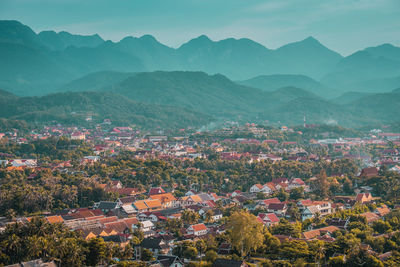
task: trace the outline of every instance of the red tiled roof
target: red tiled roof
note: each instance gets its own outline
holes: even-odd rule
[[[191,226],[193,230],[193,231],[198,232],[198,231],[207,230],[207,227],[202,223],[200,224],[193,225]]]
[[[269,204],[274,203],[281,203],[281,201],[277,198],[272,198],[268,199],[262,200],[263,203],[268,206]]]

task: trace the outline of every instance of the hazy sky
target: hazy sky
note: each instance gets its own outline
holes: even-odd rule
[[[72,33],[87,34],[99,33],[103,38],[117,41],[127,35],[140,36],[144,34],[152,34],[160,41],[170,46],[176,47],[194,37],[205,34],[215,41],[230,37],[238,38],[247,37],[261,43],[269,48],[276,48],[284,44],[313,36],[330,48],[346,55],[359,49],[384,43],[390,43],[400,46],[400,0],[0,0],[0,19],[16,19],[27,25],[37,32],[50,29],[58,31],[65,30]]]

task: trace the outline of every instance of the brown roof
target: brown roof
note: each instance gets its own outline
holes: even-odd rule
[[[133,195],[137,194],[138,190],[137,188],[119,188],[121,189],[117,189],[117,192],[121,195]]]
[[[123,233],[127,228],[129,228],[127,224],[123,221],[116,221],[118,222],[114,222],[106,223],[104,224],[106,228],[106,229],[110,229],[114,230],[119,233]]]
[[[122,220],[129,226],[130,229],[132,226],[133,225],[139,224],[137,223],[139,222],[137,218],[127,218]]]
[[[71,214],[68,214],[77,219],[82,218],[87,218],[95,216],[91,211],[87,210],[82,210]]]
[[[118,199],[120,200],[122,204],[129,204],[133,203],[136,199],[136,197],[134,196],[126,196],[128,197],[123,197]]]

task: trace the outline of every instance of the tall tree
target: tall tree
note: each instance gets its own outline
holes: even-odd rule
[[[264,237],[264,232],[263,225],[257,220],[255,216],[245,211],[236,211],[228,218],[227,227],[228,233],[228,237],[233,247],[237,249],[240,253],[242,257],[247,256],[250,252],[255,250],[263,245]]]

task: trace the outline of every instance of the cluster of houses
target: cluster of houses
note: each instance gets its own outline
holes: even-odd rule
[[[140,259],[144,249],[152,251],[157,261],[167,263],[159,266],[183,266],[183,262],[177,257],[171,254],[177,239],[161,225],[168,220],[180,219],[185,211],[190,211],[198,214],[199,222],[192,224],[186,224],[179,230],[181,234],[180,240],[193,240],[225,232],[225,225],[219,221],[223,218],[223,210],[228,207],[237,207],[248,210],[256,214],[256,220],[268,227],[273,226],[279,223],[282,218],[290,218],[289,205],[296,205],[300,213],[300,220],[306,220],[318,216],[326,216],[340,209],[350,208],[355,205],[373,202],[377,199],[369,193],[360,193],[354,196],[338,196],[331,201],[318,201],[307,199],[303,199],[296,201],[281,201],[275,197],[258,199],[260,191],[267,196],[277,190],[283,189],[289,191],[295,188],[302,187],[306,189],[307,185],[299,178],[288,179],[284,178],[278,178],[264,185],[256,184],[252,186],[248,192],[235,191],[222,196],[212,193],[197,192],[193,190],[187,191],[185,195],[181,197],[174,196],[174,192],[167,192],[163,187],[154,187],[145,192],[135,189],[129,190],[125,196],[112,201],[102,201],[95,203],[93,207],[62,211],[45,218],[50,223],[62,223],[72,230],[80,232],[85,239],[100,237],[107,241],[118,242],[122,247],[127,244],[136,230],[140,229],[144,236],[143,241],[135,247],[135,259]],[[320,239],[328,242],[335,240],[331,235],[335,230],[346,229],[349,221],[340,219],[326,219],[328,226],[303,232],[300,239],[308,241],[316,239]],[[367,212],[359,215],[365,216],[367,222],[371,223],[386,216],[390,211],[388,207],[383,205],[372,212]],[[125,189],[120,181],[114,181],[105,187],[109,190],[120,190]],[[228,254],[231,249],[230,245],[223,243],[217,252],[221,254]],[[277,239],[294,239],[294,237],[277,235]],[[252,204],[248,204],[248,200],[252,200]]]

